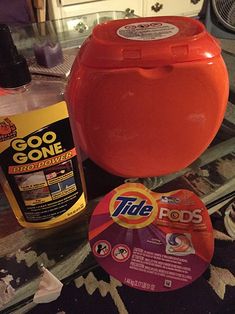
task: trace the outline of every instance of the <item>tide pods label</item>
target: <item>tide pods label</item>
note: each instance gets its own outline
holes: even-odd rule
[[[202,202],[193,192],[186,190],[179,190],[161,194],[150,191],[141,184],[128,183],[118,187],[105,196],[95,209],[91,218],[89,230],[89,238],[92,251],[99,264],[111,275],[125,284],[138,289],[148,291],[170,291],[186,286],[198,278],[207,268],[213,255],[214,245],[212,225],[207,210]]]
[[[124,25],[117,30],[117,35],[123,38],[131,40],[145,41],[158,40],[163,39],[174,36],[175,35],[179,32],[179,28],[172,24],[168,23],[149,21],[150,22],[133,23]]]

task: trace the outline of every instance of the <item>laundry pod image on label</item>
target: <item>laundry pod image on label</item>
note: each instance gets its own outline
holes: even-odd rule
[[[181,288],[193,282],[205,271],[209,264],[213,255],[214,247],[213,230],[208,212],[204,204],[193,192],[186,190],[178,190],[167,193],[155,193],[149,190],[141,184],[135,183],[126,183],[113,190],[105,196],[95,209],[92,215],[89,228],[89,239],[92,251],[99,265],[112,276],[127,285],[142,290],[156,292],[169,291]]]

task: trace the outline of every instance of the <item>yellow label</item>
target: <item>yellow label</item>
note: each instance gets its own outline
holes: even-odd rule
[[[5,191],[14,210],[18,218],[23,216],[24,220],[32,225],[32,223],[39,225],[47,223],[52,224],[69,218],[74,215],[85,207],[86,202],[82,184],[81,172],[78,166],[78,162],[71,131],[66,103],[64,101],[51,106],[26,113],[13,116],[0,118],[0,145],[1,167],[7,182]]]

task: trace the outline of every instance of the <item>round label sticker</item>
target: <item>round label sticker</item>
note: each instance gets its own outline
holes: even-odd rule
[[[117,31],[117,35],[123,38],[131,40],[148,41],[154,40],[158,40],[166,38],[173,36],[179,32],[179,28],[174,25],[169,23],[157,22],[144,22],[140,23],[136,23],[128,24],[119,28]]]
[[[135,288],[147,291],[170,291],[186,286],[198,278],[208,267],[212,257],[214,248],[213,231],[208,212],[201,200],[192,192],[187,190],[179,190],[161,194],[150,191],[141,184],[127,183],[115,189],[105,196],[93,212],[89,228],[89,239],[92,250],[98,263],[111,275],[123,283]]]
[[[141,228],[147,226],[152,223],[155,219],[157,214],[157,204],[154,198],[150,192],[141,188],[136,187],[134,192],[130,186],[129,190],[126,186],[124,189],[119,189],[115,194],[111,200],[109,208],[110,213],[110,217],[119,225],[129,229],[133,229]]]

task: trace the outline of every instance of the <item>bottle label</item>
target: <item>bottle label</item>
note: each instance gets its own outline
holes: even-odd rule
[[[174,25],[169,23],[157,22],[153,22],[145,22],[128,24],[119,28],[117,31],[117,35],[123,38],[131,40],[146,41],[157,40],[167,38],[173,36],[179,32],[179,28]]]
[[[13,194],[26,221],[34,223],[50,221],[53,217],[53,223],[68,218],[81,210],[85,207],[85,199],[77,160],[77,156],[72,136],[68,115],[66,103],[64,101],[48,107],[9,117],[2,117],[0,123],[0,150],[1,166]]]

